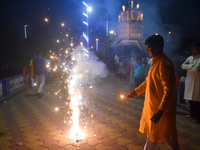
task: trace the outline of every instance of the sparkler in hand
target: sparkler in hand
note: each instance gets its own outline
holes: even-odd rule
[[[121,101],[122,100],[125,98],[125,94],[121,94],[120,97]]]

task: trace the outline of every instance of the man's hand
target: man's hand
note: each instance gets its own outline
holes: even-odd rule
[[[150,120],[154,123],[156,123],[154,124],[158,123],[164,112],[163,110],[158,110],[153,116]]]
[[[126,97],[127,98],[132,98],[137,94],[134,89],[133,91],[129,93]]]

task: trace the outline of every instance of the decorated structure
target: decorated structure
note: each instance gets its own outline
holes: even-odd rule
[[[122,6],[122,10],[120,12],[118,16],[118,32],[117,37],[113,43],[112,42],[112,47],[123,46],[135,46],[139,48],[142,52],[144,50],[143,35],[143,26],[144,28],[143,21],[143,12],[140,8],[139,10],[139,1],[136,5],[136,7],[134,7],[134,5],[133,0],[130,0],[129,2],[129,6],[127,9],[125,5]]]

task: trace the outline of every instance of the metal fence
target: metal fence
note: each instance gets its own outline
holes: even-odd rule
[[[20,74],[24,73],[23,72],[23,70],[24,64],[22,63],[18,64],[12,64],[0,65],[0,80],[6,78]]]

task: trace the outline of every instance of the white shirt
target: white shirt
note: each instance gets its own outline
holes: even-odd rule
[[[184,63],[182,65],[182,69],[187,70],[187,73],[185,82],[185,86],[184,99],[198,101],[200,101],[200,54],[193,56],[188,57]]]

